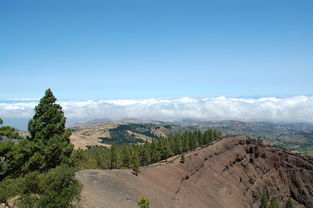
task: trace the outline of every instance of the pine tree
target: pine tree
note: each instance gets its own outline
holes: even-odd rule
[[[123,154],[121,149],[119,145],[115,144],[114,143],[111,147],[111,169],[118,169],[122,167],[123,165],[123,159],[122,154]]]
[[[161,159],[161,155],[158,147],[159,144],[157,140],[155,139],[153,139],[151,145],[151,162],[153,163],[157,162]]]
[[[175,154],[179,154],[183,152],[183,145],[181,137],[177,136],[176,136],[173,138],[174,142],[173,140],[174,148],[174,152]]]
[[[268,192],[264,192],[266,193],[263,193],[261,201],[261,204],[260,208],[268,208],[269,204],[269,199]]]
[[[150,164],[151,162],[150,144],[146,141],[144,145],[141,148],[140,155],[140,159],[141,161],[140,160],[141,165],[145,166]]]
[[[185,152],[190,151],[190,142],[188,137],[185,133],[182,137],[183,145],[183,151]]]
[[[180,162],[183,163],[185,162],[185,158],[184,154],[181,154]]]
[[[280,208],[280,205],[278,201],[275,197],[273,197],[270,202],[269,207],[270,208]]]
[[[131,159],[132,154],[132,150],[131,146],[127,145],[126,145],[122,147],[123,149],[122,148],[123,154],[123,166],[127,168],[131,168],[131,163],[132,157]]]
[[[295,206],[292,201],[291,198],[289,198],[286,203],[285,208],[295,208]]]
[[[61,106],[55,103],[56,99],[51,90],[49,89],[45,91],[45,96],[41,99],[39,104],[35,108],[35,114],[29,122],[28,127],[29,132],[31,135],[30,140],[36,140],[44,143],[45,144],[55,135],[62,135],[66,132],[65,125],[66,119],[62,110]]]
[[[133,159],[132,164],[133,162],[132,167],[133,172],[137,177],[140,172],[139,161],[140,163],[138,154],[136,151],[133,155]]]
[[[61,106],[55,104],[56,99],[52,94],[51,90],[47,90],[45,96],[41,99],[39,104],[35,110],[35,115],[29,123],[29,131],[31,135],[28,139],[23,139],[16,143],[11,141],[0,143],[0,203],[5,203],[8,208],[8,200],[14,199],[14,203],[17,202],[19,207],[72,207],[72,201],[78,198],[81,187],[74,177],[76,169],[65,165],[58,165],[70,163],[73,146],[69,142],[70,131],[65,128],[65,119]],[[8,138],[14,138],[18,135],[12,127],[1,127],[0,132],[1,136],[5,136]],[[0,123],[2,124],[1,118]]]
[[[4,137],[8,138],[9,139],[22,139],[21,135],[20,137],[19,135],[13,127],[7,126],[4,126],[0,127],[0,140]],[[0,117],[0,125],[4,124],[3,123],[3,121]]]
[[[21,153],[16,150],[18,150],[20,145],[16,145],[12,139],[21,139],[20,143],[23,143],[23,139],[16,131],[13,127],[7,126],[3,126],[1,127],[0,128],[0,181],[3,180],[6,176],[11,175],[15,175],[20,173],[23,160],[23,154],[19,154]],[[0,119],[0,126],[3,122],[2,118]],[[2,140],[5,139],[7,140]]]
[[[38,156],[43,156],[45,162],[39,169],[47,169],[56,167],[57,165],[69,163],[71,154],[73,150],[73,146],[70,142],[69,138],[71,134],[70,130],[65,127],[66,119],[60,105],[55,103],[56,99],[51,90],[49,88],[45,93],[44,97],[40,99],[40,103],[36,106],[35,110],[35,114],[31,120],[29,121],[28,128],[30,135],[29,141],[33,141],[39,148],[42,152],[37,152]]]

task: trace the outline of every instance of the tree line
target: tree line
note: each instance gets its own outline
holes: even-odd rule
[[[222,132],[213,129],[209,129],[205,131],[196,130],[174,135],[164,138],[154,139],[150,142],[147,141],[142,144],[123,144],[125,145],[113,144],[110,148],[99,146],[90,148],[86,150],[81,150],[76,152],[76,167],[86,169],[109,169],[132,168],[135,174],[139,174],[139,166],[144,166],[164,160],[176,155],[182,154],[195,149],[201,146],[207,145],[216,140],[222,137]]]

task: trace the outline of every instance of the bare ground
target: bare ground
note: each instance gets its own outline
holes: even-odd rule
[[[85,149],[89,146],[110,146],[110,145],[102,143],[100,138],[102,137],[111,138],[110,132],[109,131],[110,129],[118,127],[119,124],[115,123],[102,123],[100,124],[95,124],[91,125],[86,128],[83,128],[75,130],[72,134],[70,138],[71,143],[73,144],[75,149]]]

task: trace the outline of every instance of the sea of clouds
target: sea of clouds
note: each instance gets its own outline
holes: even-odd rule
[[[268,97],[260,98],[233,98],[223,97],[201,98],[192,98],[188,97],[168,99],[158,99],[110,100],[63,101],[59,101],[70,123],[88,121],[98,119],[118,120],[130,118],[135,119],[170,121],[179,121],[188,119],[193,120],[205,121],[214,120],[230,120],[253,121],[313,122],[313,97],[309,96],[297,96],[285,98]],[[11,125],[14,120],[28,120],[34,115],[34,107],[38,104],[39,100],[35,99],[15,99],[13,100],[0,100],[0,118],[8,119]]]

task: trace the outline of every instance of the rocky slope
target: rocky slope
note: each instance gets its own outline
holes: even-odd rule
[[[115,208],[136,207],[139,196],[143,195],[150,199],[150,208],[185,208],[189,207],[200,208],[245,208],[250,207],[255,208],[259,207],[260,199],[264,192],[268,191],[271,196],[277,197],[280,201],[284,201],[291,196],[299,206],[313,207],[313,161],[298,154],[292,153],[273,147],[266,146],[255,140],[237,136],[223,139],[210,146],[196,150],[187,154],[185,163],[180,163],[179,158],[173,158],[167,162],[142,168],[139,176],[133,175],[130,170],[83,170],[77,173],[77,178],[85,185],[82,194],[82,207],[102,207]]]

